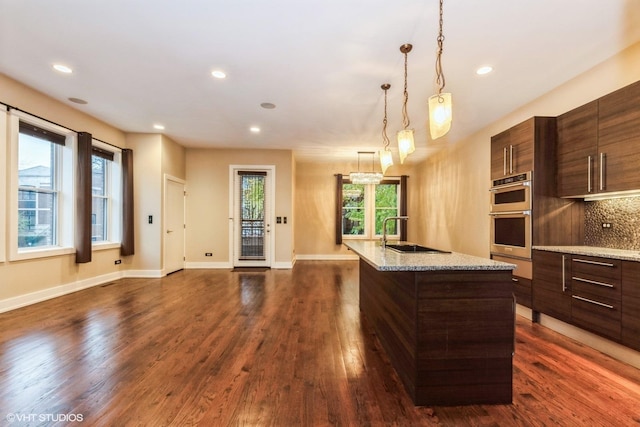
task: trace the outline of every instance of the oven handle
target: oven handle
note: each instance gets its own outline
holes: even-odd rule
[[[530,187],[531,184],[530,181],[523,181],[514,183],[509,184],[505,184],[500,186],[490,188],[489,192],[496,192],[503,189],[522,186],[523,187]]]
[[[496,216],[515,215],[531,215],[531,210],[525,210],[521,211],[516,211],[496,212],[492,212],[488,214],[491,216]]]

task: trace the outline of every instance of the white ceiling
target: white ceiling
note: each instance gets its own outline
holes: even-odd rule
[[[398,48],[405,42],[414,46],[408,57],[408,111],[421,157],[438,144],[428,140],[426,126],[426,100],[435,91],[434,72],[439,1],[435,0],[0,0],[0,72],[5,74],[127,132],[158,132],[151,127],[157,122],[166,125],[165,135],[188,147],[272,148],[293,149],[298,157],[357,157],[357,151],[377,150],[382,147],[383,83],[390,83],[388,115],[390,139],[401,126],[403,57]],[[587,70],[640,39],[640,0],[492,0],[476,1],[446,0],[444,4],[444,65],[447,87],[454,97],[454,124],[444,142],[459,140]],[[74,68],[71,76],[52,71],[52,64],[60,62]],[[486,76],[475,75],[476,67],[490,63],[496,71]],[[210,77],[213,69],[223,69],[229,77],[221,81]],[[68,97],[83,98],[88,104],[80,105],[69,102]],[[261,109],[262,102],[275,103],[276,109]],[[249,126],[260,126],[261,134],[251,134]]]

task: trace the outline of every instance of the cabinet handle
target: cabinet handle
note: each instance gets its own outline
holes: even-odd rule
[[[595,281],[578,277],[572,277],[572,279],[578,281],[595,285],[611,288],[614,288],[614,285],[602,282]]]
[[[586,298],[581,297],[576,295],[572,295],[573,298],[576,299],[589,303],[611,309],[615,308],[611,305],[603,303]]]
[[[614,267],[614,264],[610,263],[602,262],[587,260],[576,258],[575,258],[571,261],[575,262],[595,265],[609,267]]]
[[[503,149],[503,175],[507,175],[507,149],[505,146]]]
[[[606,185],[605,184],[605,174],[606,154],[604,153],[600,153],[600,167],[599,180],[600,180],[599,184],[600,190],[604,190]]]
[[[510,145],[509,151],[510,163],[510,174],[513,174],[514,170],[513,163],[513,153],[514,149],[513,145]]]
[[[562,291],[565,292],[566,290],[565,264],[566,259],[566,255],[562,255]]]
[[[512,282],[518,283],[520,281],[516,278],[512,277]]]
[[[592,184],[591,186],[592,180],[592,157],[590,154],[588,157],[588,193],[591,193],[592,189]]]

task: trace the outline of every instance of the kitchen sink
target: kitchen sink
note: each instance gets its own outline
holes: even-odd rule
[[[408,253],[417,253],[442,254],[451,253],[448,251],[444,251],[433,248],[423,246],[415,244],[386,244],[386,247],[399,252]]]

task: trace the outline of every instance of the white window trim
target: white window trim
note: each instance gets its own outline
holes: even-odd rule
[[[383,236],[375,233],[375,184],[364,184],[365,198],[365,223],[364,228],[365,232],[363,235],[343,234],[342,236],[343,240],[369,240],[381,238]],[[393,240],[398,240],[400,236],[399,232],[394,234],[388,234],[386,238]],[[398,179],[390,178],[385,178],[385,181],[392,181],[397,183],[399,190],[402,182]],[[401,204],[401,195],[399,191],[397,205],[399,211]],[[350,182],[344,182],[348,184]],[[399,231],[399,227],[396,229]]]
[[[108,208],[107,241],[92,242],[92,250],[96,251],[119,248],[121,244],[122,216],[122,172],[121,149],[94,139],[92,142],[92,146],[114,153],[114,158],[110,165],[110,169],[108,175],[107,189],[108,193]]]
[[[9,214],[9,259],[13,261],[55,256],[75,253],[74,238],[75,210],[74,206],[75,194],[74,190],[75,184],[75,161],[77,157],[76,135],[73,131],[32,116],[20,111],[12,110],[9,115],[8,125],[10,169],[10,176],[9,205],[7,210]],[[60,183],[59,190],[57,218],[57,229],[58,243],[55,247],[18,249],[18,158],[19,136],[19,124],[21,120],[66,136],[66,143],[61,152],[61,162],[63,167],[57,167],[58,178]]]
[[[6,256],[7,239],[6,234],[6,202],[7,198],[5,193],[6,185],[7,173],[10,169],[8,166],[6,155],[7,151],[6,141],[7,135],[7,119],[6,108],[4,105],[0,105],[0,163],[3,167],[3,172],[0,173],[0,189],[4,189],[0,191],[0,262],[6,262]]]

